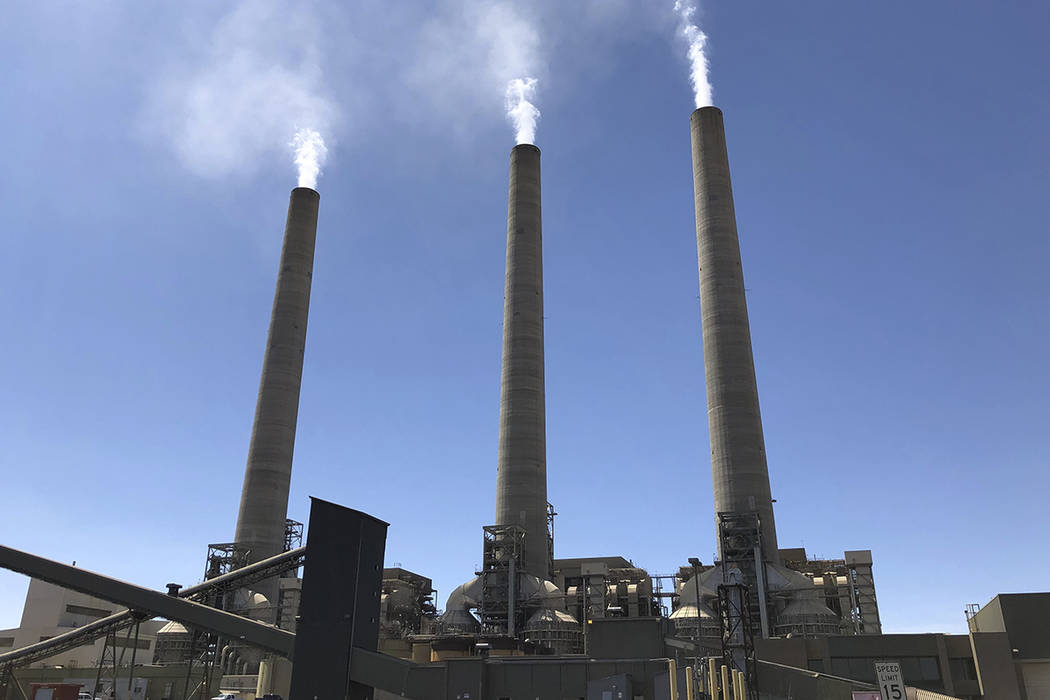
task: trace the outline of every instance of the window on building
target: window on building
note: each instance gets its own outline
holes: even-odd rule
[[[940,681],[941,676],[937,657],[919,657],[920,673],[921,680],[926,681]]]
[[[13,647],[14,643],[14,637],[0,637],[0,648],[9,647]]]
[[[901,657],[899,660],[903,677],[906,683],[915,683],[921,681],[921,674],[918,657]]]
[[[844,658],[833,658],[831,661],[831,674],[838,677],[849,678],[850,669],[849,666],[849,660]]]
[[[941,679],[939,664],[937,657],[904,657],[900,659],[902,674],[906,683],[938,683]]]
[[[66,612],[72,614],[76,614],[99,618],[106,617],[112,614],[113,610],[108,610],[70,604],[66,604]]]
[[[807,668],[811,671],[819,673],[824,673],[824,664],[823,659],[809,659],[807,662]]]
[[[950,671],[953,678],[957,680],[977,681],[977,675],[976,668],[973,659],[968,658],[953,658],[949,660]]]
[[[848,677],[855,680],[874,682],[875,676],[874,664],[872,660],[868,658],[850,658],[849,663],[850,673]]]

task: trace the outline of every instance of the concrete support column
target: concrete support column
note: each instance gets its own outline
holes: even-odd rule
[[[545,438],[545,415],[540,152],[534,145],[522,144],[511,150],[507,231],[507,244],[498,462],[496,524],[522,526],[526,533],[525,571],[542,579],[549,579]]]
[[[704,107],[693,112],[690,121],[691,130],[704,357],[715,508],[716,512],[758,512],[761,522],[763,552],[767,561],[779,563],[779,558],[761,421],[740,253],[722,113],[717,107]]]
[[[251,547],[250,562],[258,561],[280,553],[284,548],[285,528],[307,327],[319,200],[318,192],[298,186],[291,193],[278,275],[236,528],[235,542]],[[274,612],[278,603],[278,580],[274,578],[256,585],[256,590],[267,597]]]

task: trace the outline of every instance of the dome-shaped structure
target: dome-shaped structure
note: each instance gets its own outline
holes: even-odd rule
[[[840,617],[825,605],[822,599],[822,589],[814,585],[814,580],[802,573],[783,566],[767,563],[765,569],[770,615],[771,632],[777,636],[791,635],[810,637],[834,635],[840,632]],[[718,613],[718,587],[723,581],[722,565],[718,563],[713,567],[699,573],[698,581],[691,577],[681,582],[677,588],[678,604],[669,617],[675,625],[676,635],[681,638],[695,638],[698,630],[702,639],[718,639],[721,634],[721,623]],[[732,581],[742,580],[740,571],[734,567],[725,575]]]
[[[840,617],[821,601],[821,589],[814,586],[814,580],[802,573],[785,567],[772,567],[767,567],[770,579],[770,589],[778,592],[778,597],[785,601],[784,606],[777,612],[773,631],[776,636],[790,635],[807,637],[837,635],[840,631]]]
[[[559,655],[578,653],[582,651],[583,633],[577,620],[571,615],[561,610],[550,608],[542,608],[534,613],[527,621],[525,629],[526,639]]]
[[[157,635],[158,638],[163,636],[172,635],[185,635],[189,634],[187,628],[179,622],[170,621],[158,630]]]
[[[681,582],[677,588],[678,604],[669,617],[673,622],[678,637],[691,639],[696,638],[698,629],[697,617],[699,617],[699,633],[701,638],[720,639],[721,632],[720,621],[716,613],[717,591],[717,583],[720,579],[712,583],[712,575],[716,572],[721,576],[719,569],[713,568],[699,573],[698,577],[690,577]],[[699,600],[696,598],[699,591]]]
[[[545,628],[552,628],[567,629],[571,627],[578,628],[579,624],[573,616],[563,611],[547,608],[538,611],[531,616],[527,623],[526,630]]]
[[[447,599],[445,613],[440,617],[439,626],[443,633],[465,633],[474,634],[480,632],[480,623],[469,610],[478,608],[482,587],[482,582],[480,576],[476,577],[454,589]]]
[[[696,625],[693,621],[698,615],[702,621],[713,620],[713,624],[718,624],[717,618],[714,613],[707,604],[702,603],[698,606],[692,602],[681,604],[669,615],[669,619],[677,621],[680,620],[690,620],[682,625],[686,627]]]
[[[538,606],[565,611],[565,594],[555,583],[527,574],[520,574],[518,580],[523,601],[526,606]]]
[[[156,640],[154,644],[154,663],[160,665],[184,663],[193,655],[193,634],[182,624],[171,620],[158,630]]]
[[[775,634],[780,637],[790,635],[807,637],[835,635],[839,633],[839,617],[814,596],[800,592],[799,596],[790,601],[776,617]]]

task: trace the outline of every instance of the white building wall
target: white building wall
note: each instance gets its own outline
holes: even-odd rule
[[[11,646],[1,647],[0,651],[9,651],[50,638],[77,628],[124,609],[119,605],[84,594],[68,590],[33,578],[28,589],[20,626],[11,630],[0,631],[0,641],[11,636],[14,640]],[[37,663],[33,667],[62,666],[69,668],[95,667],[103,653],[105,639],[99,639],[93,644],[66,651]],[[157,631],[164,623],[160,621],[146,621],[139,626],[139,649],[136,654],[136,664],[147,664],[152,661]],[[130,664],[134,633],[128,641],[126,631],[118,635],[117,660],[124,649],[124,664]]]

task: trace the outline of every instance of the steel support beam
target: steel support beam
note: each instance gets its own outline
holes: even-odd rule
[[[152,616],[161,617],[247,643],[290,658],[293,652],[295,635],[280,629],[236,615],[128,583],[80,568],[58,562],[0,545],[0,566],[56,585],[100,598]]]
[[[24,666],[89,643],[112,632],[117,632],[147,618],[127,610],[123,610],[47,640],[26,646],[0,655],[0,666]],[[302,566],[306,547],[299,547],[276,556],[180,590],[177,596],[198,601],[213,592],[246,587],[259,580]]]

